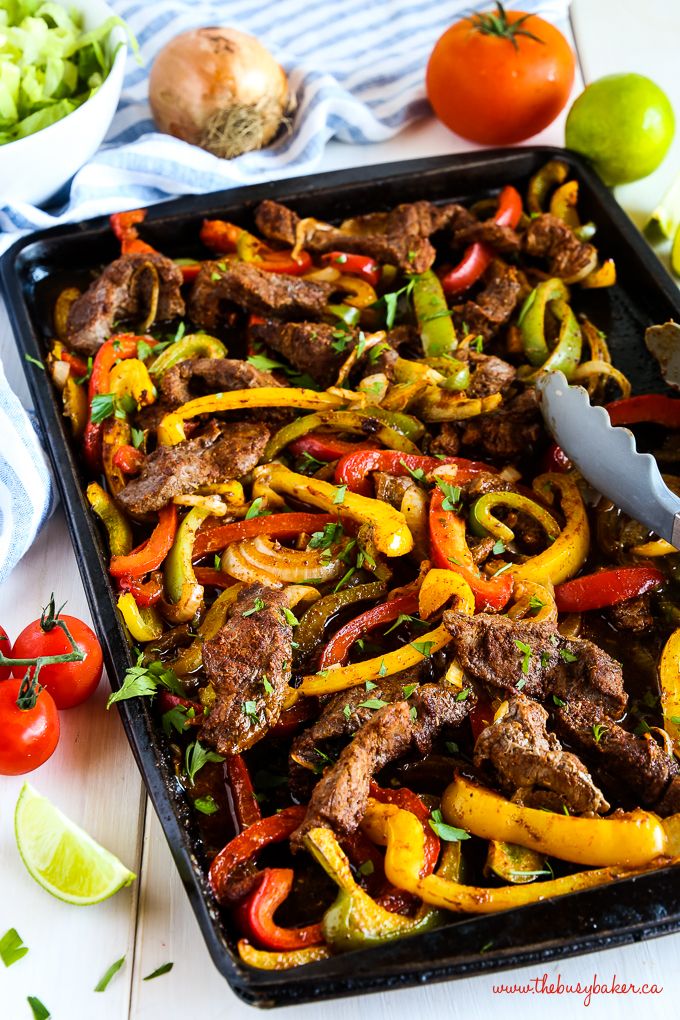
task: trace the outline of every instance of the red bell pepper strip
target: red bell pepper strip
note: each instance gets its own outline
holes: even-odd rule
[[[285,928],[278,926],[274,920],[274,913],[290,893],[294,878],[294,870],[286,868],[264,868],[258,887],[237,907],[236,916],[245,935],[267,950],[293,950],[308,946],[323,944],[324,940],[320,923],[298,928]]]
[[[59,359],[69,364],[72,374],[80,378],[84,378],[88,373],[88,365],[84,360],[68,351],[62,350],[60,354]]]
[[[446,295],[456,295],[466,290],[479,279],[494,258],[494,251],[491,246],[482,242],[477,242],[470,245],[465,251],[462,260],[441,278],[442,286]],[[500,193],[497,211],[493,217],[494,222],[502,226],[516,227],[522,212],[522,200],[516,189],[511,186],[505,186]]]
[[[301,725],[315,717],[319,711],[317,699],[310,697],[305,697],[299,699],[292,707],[282,712],[277,721],[269,730],[270,735],[278,737],[287,737],[298,730]]]
[[[195,567],[194,571],[197,582],[205,587],[213,587],[221,589],[225,589],[233,586],[234,580],[222,571],[216,568],[204,567]]]
[[[312,532],[323,529],[325,524],[332,523],[336,520],[332,515],[301,512],[293,512],[253,518],[216,526],[198,532],[194,545],[193,558],[198,559],[205,555],[225,548],[232,542],[261,535],[267,535],[278,538],[297,535],[303,532]]]
[[[490,700],[481,690],[477,690],[477,700],[470,711],[469,716],[472,731],[475,743],[482,731],[492,724],[494,717],[494,710]]]
[[[312,264],[311,256],[305,251],[300,251],[297,257],[293,258],[290,251],[280,251],[272,249],[261,242],[257,242],[255,266],[265,271],[293,275],[300,275],[308,271]],[[217,253],[232,253],[237,251],[239,238],[248,232],[234,224],[218,220],[204,220],[200,233],[201,242]],[[258,239],[252,239],[254,244]]]
[[[168,691],[161,691],[158,697],[158,705],[161,715],[175,708],[180,707],[194,712],[194,716],[187,716],[186,723],[187,727],[201,724],[204,718],[204,710],[202,705],[189,699],[173,694]]]
[[[110,216],[111,227],[116,237],[121,243],[121,254],[127,254],[139,252],[146,253],[155,253],[155,249],[140,239],[136,226],[145,220],[147,211],[143,209],[138,209],[114,214]]]
[[[436,866],[440,850],[440,840],[430,825],[430,811],[418,795],[408,788],[384,789],[378,786],[375,782],[371,780],[370,789],[370,796],[381,803],[393,804],[416,815],[423,825],[425,839],[424,852],[424,862],[420,877],[425,877],[433,872]]]
[[[366,496],[372,496],[371,484],[367,476],[374,471],[385,471],[397,476],[405,476],[414,471],[421,470],[425,473],[433,472],[444,464],[453,464],[459,467],[459,471],[466,472],[465,480],[482,471],[496,473],[495,469],[481,462],[452,457],[442,459],[422,455],[406,454],[396,451],[370,449],[362,451],[351,452],[342,457],[335,470],[335,480],[337,484],[347,484],[350,491]]]
[[[301,456],[305,453],[316,459],[329,462],[340,458],[348,454],[364,450],[376,449],[368,443],[354,443],[346,440],[342,440],[328,434],[311,432],[290,443],[287,450],[295,456]]]
[[[372,258],[364,255],[335,251],[322,256],[322,261],[346,274],[359,276],[373,287],[377,285],[380,279],[381,273],[380,265]]]
[[[235,837],[214,857],[209,870],[209,882],[218,901],[226,900],[226,896],[228,880],[235,867],[255,855],[258,851],[271,844],[281,842],[288,838],[303,821],[307,810],[303,805],[285,808],[276,814],[257,821]]]
[[[163,593],[163,584],[160,574],[156,572],[152,574],[149,580],[145,582],[141,582],[130,576],[122,576],[117,579],[117,584],[119,591],[131,593],[140,607],[147,607],[153,605],[160,600]]]
[[[110,575],[117,578],[126,575],[137,578],[157,569],[161,566],[173,543],[177,527],[177,506],[171,502],[159,511],[158,522],[149,539],[139,548],[127,555],[112,557],[109,568]]]
[[[544,455],[543,464],[543,473],[549,473],[553,472],[562,473],[566,473],[571,470],[572,466],[571,462],[560,446],[554,443],[552,443]]]
[[[658,394],[648,394],[622,399],[605,405],[612,425],[617,426],[647,422],[660,424],[670,428],[680,428],[680,399]]]
[[[432,492],[429,515],[432,563],[437,567],[452,570],[460,574],[470,586],[475,596],[475,603],[477,612],[486,610],[499,611],[505,606],[511,597],[514,585],[512,577],[507,574],[502,574],[496,577],[486,578],[480,572],[471,555],[466,539],[466,527],[464,519],[452,511],[444,510],[442,504],[445,498],[444,493],[437,489]]]
[[[227,756],[225,760],[225,771],[234,806],[236,816],[242,831],[257,822],[261,821],[262,815],[255,794],[247,765],[240,754]]]
[[[115,334],[100,347],[93,361],[88,387],[89,416],[84,435],[84,451],[86,462],[91,471],[96,473],[101,470],[101,439],[103,428],[103,422],[92,423],[91,418],[92,401],[96,395],[108,393],[110,389],[110,372],[117,360],[136,357],[138,341],[142,340],[153,347],[157,341],[149,336],[139,336],[132,334]]]
[[[121,470],[124,475],[135,475],[139,473],[145,461],[145,456],[143,452],[128,444],[125,444],[117,448],[113,456],[113,464]]]
[[[320,662],[320,668],[324,669],[336,664],[344,664],[355,641],[364,634],[398,618],[401,614],[410,615],[418,611],[418,599],[416,595],[405,595],[383,603],[368,610],[346,624],[332,637],[325,647]]]
[[[662,571],[654,567],[641,565],[614,568],[579,577],[559,585],[555,589],[555,601],[559,612],[576,613],[604,608],[644,594],[663,585],[666,579]]]

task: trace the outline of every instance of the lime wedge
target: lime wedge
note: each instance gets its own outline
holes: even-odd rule
[[[645,234],[652,240],[657,240],[661,238],[672,238],[680,225],[680,174],[678,176],[648,220],[644,227]]]
[[[90,905],[106,899],[137,878],[116,857],[97,843],[29,784],[24,783],[15,810],[15,833],[18,849],[28,871],[43,889],[59,899],[77,905]]]
[[[680,223],[676,230],[671,252],[671,269],[676,277],[680,277]]]

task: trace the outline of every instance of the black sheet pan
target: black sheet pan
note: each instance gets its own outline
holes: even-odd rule
[[[261,972],[245,966],[235,953],[235,938],[213,900],[205,878],[207,863],[193,814],[174,775],[162,732],[143,698],[118,704],[125,730],[213,960],[234,991],[246,1002],[262,1007],[299,1004],[315,1000],[414,985],[516,967],[646,939],[680,930],[680,871],[669,869],[499,915],[455,919],[436,931],[284,972]],[[291,205],[298,213],[334,220],[423,198],[433,201],[476,200],[511,182],[523,190],[531,174],[550,158],[566,158],[580,184],[579,212],[597,223],[596,243],[603,257],[615,257],[619,280],[614,288],[579,293],[578,305],[608,336],[614,362],[632,381],[635,392],[662,391],[665,384],[642,342],[646,326],[680,316],[680,292],[608,191],[580,159],[561,150],[542,147],[492,151],[360,168],[176,200],[152,206],[145,224],[144,237],[170,256],[201,255],[197,240],[202,218],[225,218],[250,227],[254,208],[263,198],[277,198]],[[0,279],[21,356],[43,357],[50,334],[49,296],[52,282],[111,261],[119,252],[105,216],[72,226],[41,231],[17,242],[0,260]],[[26,362],[28,382],[45,435],[87,596],[113,687],[117,689],[131,660],[106,573],[106,552],[84,498],[84,484],[55,392],[46,373]]]

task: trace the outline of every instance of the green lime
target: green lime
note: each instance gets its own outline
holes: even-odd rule
[[[607,185],[614,185],[637,180],[650,174],[663,160],[672,142],[675,124],[673,109],[667,96],[653,81],[642,75],[627,73],[606,76],[590,84],[573,104],[567,117],[565,135],[566,146],[591,160],[600,176]]]
[[[97,843],[26,782],[22,788],[15,810],[15,833],[18,849],[28,871],[43,889],[61,900],[78,905],[90,905],[106,899],[137,878],[116,857]]]

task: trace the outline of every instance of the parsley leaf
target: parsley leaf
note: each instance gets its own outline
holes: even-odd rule
[[[516,690],[521,691],[522,690],[526,683],[526,679],[523,677],[517,681],[516,686]]]
[[[336,491],[332,501],[334,505],[340,505],[344,503],[345,498],[347,490],[347,484],[343,484],[336,487]]]
[[[562,659],[565,663],[570,663],[578,660],[578,655],[566,649],[560,649],[559,654]]]
[[[256,701],[252,700],[248,700],[243,703],[242,710],[244,714],[250,722],[253,722],[259,724],[260,720]]]
[[[346,704],[343,709],[343,714],[345,719],[349,721],[350,715],[351,717],[352,711],[350,704]]]
[[[144,981],[148,981],[163,975],[171,971],[174,965],[173,961],[162,965],[145,977],[143,979]]]
[[[260,496],[253,500],[246,514],[244,519],[247,520],[262,516],[267,516],[271,514],[271,511],[263,507],[264,501],[264,497]]]
[[[459,754],[459,745],[454,741],[446,741],[445,746],[447,751],[452,754]]]
[[[274,690],[273,686],[266,675],[263,675],[262,680],[263,685],[265,692],[269,695],[273,694]]]
[[[421,468],[411,469],[403,458],[400,458],[399,463],[417,483],[426,483],[426,476],[424,470]]]
[[[285,366],[282,363],[260,354],[256,354],[248,356],[247,362],[262,371],[268,371],[276,369],[284,369]]]
[[[442,503],[442,509],[449,511],[454,511],[457,507],[460,501],[461,493],[460,487],[451,484],[439,478],[436,478],[437,487],[441,490],[445,497]]]
[[[189,724],[188,717],[188,711],[186,707],[182,705],[177,705],[162,714],[161,719],[162,727],[165,734],[170,737],[173,729],[179,733],[183,733]]]
[[[358,708],[367,708],[373,710],[377,710],[383,708],[389,703],[381,699],[373,698],[375,699],[369,699],[359,704]]]
[[[592,727],[593,737],[594,735],[595,742],[599,744],[604,733],[607,732],[607,727],[599,723],[595,723]]]
[[[185,754],[185,771],[190,784],[194,785],[197,772],[201,769],[209,762],[219,763],[225,760],[223,756],[205,748],[197,740],[187,746]]]
[[[164,687],[174,694],[180,696],[185,696],[184,688],[173,670],[160,661],[155,661],[146,665],[142,665],[143,655],[140,654],[135,666],[127,668],[121,688],[109,696],[107,703],[107,711],[113,703],[139,696],[154,696],[159,685]]]
[[[114,414],[114,394],[109,393],[107,394],[96,394],[91,401],[91,422],[98,423],[103,421]]]
[[[499,538],[495,543],[492,548],[492,553],[495,555],[499,555],[506,551],[506,547],[504,542]]]
[[[378,672],[378,677],[384,677],[387,673],[387,667],[383,658],[380,665]]]
[[[417,683],[413,683],[402,687],[402,689],[405,699],[408,699],[414,691],[418,688],[419,684]]]
[[[365,681],[365,687],[366,691],[370,691],[377,688],[378,685],[370,680]]]
[[[94,992],[104,992],[113,977],[122,967],[126,958],[124,955],[110,966],[94,988]]]
[[[528,674],[529,670],[530,661],[533,653],[531,647],[526,643],[518,639],[514,639],[514,643],[519,651],[523,653],[523,656],[521,668],[523,674]]]
[[[10,966],[26,955],[29,951],[28,947],[24,945],[23,941],[15,928],[11,928],[0,938],[0,956],[6,968]]]
[[[287,607],[283,607],[282,610],[284,618],[288,624],[292,627],[298,626],[300,622],[293,612]]]
[[[132,442],[135,449],[139,449],[142,444],[144,440],[144,434],[143,430],[132,426],[131,431]]]
[[[242,613],[242,617],[246,618],[252,615],[257,612],[263,611],[266,607],[266,603],[263,599],[258,597],[255,600],[252,608]]]
[[[49,1020],[51,1013],[41,1001],[41,1000],[34,996],[27,996],[27,1001],[32,1011],[34,1020]]]
[[[530,597],[529,603],[529,608],[534,611],[537,611],[544,607],[545,603],[535,594]]]
[[[552,697],[553,703],[558,707],[565,707],[567,703],[565,701],[555,694],[553,694]]]
[[[456,697],[456,701],[461,701],[466,700],[471,692],[472,688],[466,688],[461,690]]]
[[[412,706],[409,711],[410,718],[414,723],[418,718],[416,706]]]
[[[470,838],[470,836],[465,830],[451,826],[444,822],[440,810],[436,809],[431,812],[431,817],[429,820],[429,825],[438,837],[443,840],[449,842],[458,842]]]
[[[375,868],[373,862],[369,859],[361,863],[358,869],[359,873],[364,876],[368,876],[374,873]]]
[[[28,354],[24,354],[24,358],[26,362],[33,364],[40,368],[41,370],[45,371],[44,363],[40,360],[35,358]]]
[[[193,803],[196,809],[203,814],[210,815],[217,813],[219,810],[219,806],[211,794],[206,795],[195,799]]]
[[[478,353],[482,353],[484,344],[484,337],[479,333],[469,345]]]
[[[325,550],[338,543],[344,534],[343,526],[338,522],[325,524],[322,531],[313,532],[308,543],[308,549],[314,549]]]
[[[431,651],[435,643],[434,641],[426,641],[424,642],[411,642],[410,645],[425,658],[429,658],[431,654]]]
[[[385,635],[389,634],[402,624],[402,623],[409,622],[423,626],[428,626],[427,621],[424,621],[416,617],[406,614],[399,614],[398,618],[390,628],[384,632]]]

